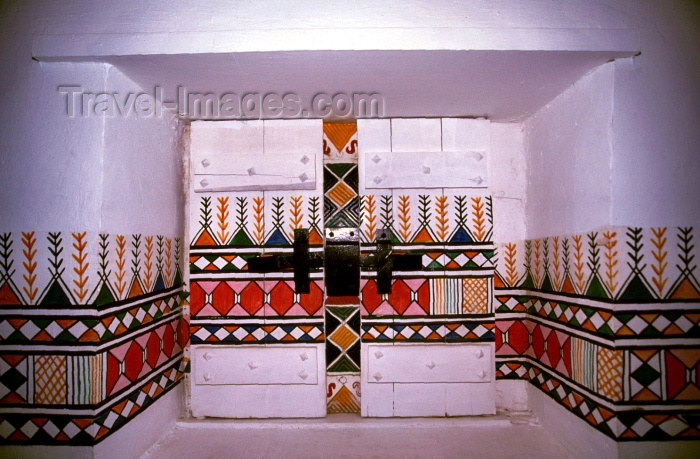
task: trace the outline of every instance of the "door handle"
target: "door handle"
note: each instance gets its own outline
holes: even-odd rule
[[[310,269],[322,267],[323,261],[322,257],[317,254],[309,254],[309,230],[304,228],[294,229],[293,255],[272,255],[253,257],[248,260],[248,271],[255,273],[262,273],[288,271],[292,269],[294,273],[295,289],[295,293],[310,293]]]
[[[389,235],[391,234],[389,229],[384,229],[378,233],[376,241],[377,245],[376,255],[367,257],[363,262],[363,266],[369,268],[375,268],[377,273],[377,290],[379,294],[387,294],[391,293],[391,285],[394,271],[414,271],[422,269],[421,255],[415,254],[392,254],[392,243]]]

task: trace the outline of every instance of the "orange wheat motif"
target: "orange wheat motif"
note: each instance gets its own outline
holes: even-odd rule
[[[540,272],[540,258],[541,254],[540,250],[541,244],[541,240],[537,238],[534,242],[534,258],[533,269],[532,273],[535,286],[539,286],[541,281]]]
[[[116,239],[117,247],[116,253],[117,255],[116,265],[117,269],[115,276],[117,281],[114,284],[120,299],[123,299],[123,294],[126,287],[126,283],[124,279],[126,273],[125,268],[126,259],[125,261],[125,254],[126,238],[122,235],[117,235]]]
[[[165,280],[165,284],[171,285],[171,278],[173,271],[172,246],[172,238],[165,238],[165,265],[164,270],[166,279]]]
[[[399,213],[398,218],[401,222],[399,226],[399,234],[405,242],[409,242],[410,235],[411,235],[410,212],[410,196],[404,195],[399,197],[399,207],[398,205]]]
[[[223,197],[218,197],[217,216],[217,223],[219,230],[216,234],[221,244],[226,244],[230,233],[227,229],[229,225],[227,221],[229,214],[229,199],[228,195]]]
[[[585,286],[584,272],[583,271],[584,263],[582,247],[582,235],[573,235],[572,238],[574,242],[573,246],[574,250],[574,257],[575,261],[573,265],[575,269],[574,271],[574,275],[576,279],[574,283],[579,293],[582,293]]]
[[[505,246],[506,250],[504,259],[506,266],[506,281],[508,285],[512,287],[516,285],[518,278],[516,266],[517,247],[515,243],[507,243]]]
[[[449,223],[448,210],[449,204],[447,196],[437,196],[436,199],[436,213],[437,229],[436,234],[440,241],[445,241],[449,233]]]
[[[604,264],[605,268],[604,277],[605,278],[604,283],[613,295],[620,282],[614,282],[619,270],[615,269],[618,262],[617,256],[618,252],[615,248],[617,244],[616,236],[616,232],[608,231],[603,233],[605,240],[604,244],[605,250],[604,254],[605,260]]]
[[[77,265],[73,270],[77,276],[77,279],[72,279],[75,286],[72,290],[73,292],[81,303],[83,302],[88,292],[86,285],[90,277],[86,274],[89,264],[86,260],[87,258],[87,251],[85,250],[87,246],[87,241],[85,240],[86,232],[80,233],[71,233],[74,240],[72,246],[75,252],[72,256]]]
[[[560,254],[559,237],[554,235],[553,240],[553,259],[552,261],[553,271],[554,290],[556,291],[560,290],[561,286],[560,283],[561,279],[560,270],[561,263],[559,258]]]
[[[471,197],[472,203],[472,208],[474,212],[474,216],[472,220],[474,224],[474,235],[477,241],[482,241],[484,238],[486,233],[485,229],[484,208],[484,204],[481,196]]]
[[[254,226],[254,231],[253,235],[256,240],[258,244],[262,244],[264,236],[264,216],[263,212],[264,206],[264,200],[263,196],[253,198],[254,205],[253,206],[254,215],[253,216],[255,221]]]
[[[660,298],[662,297],[664,288],[668,280],[664,275],[668,263],[666,259],[668,252],[663,249],[668,239],[664,236],[667,230],[667,227],[652,228],[650,229],[655,236],[650,240],[654,248],[651,252],[655,262],[651,266],[652,269],[655,275],[652,277],[652,281],[657,289]]]
[[[153,236],[145,236],[145,254],[146,260],[145,259],[144,285],[149,292],[152,288],[151,281],[153,274],[152,268],[153,266],[152,258],[153,254]]]
[[[291,216],[289,226],[290,230],[289,235],[293,240],[294,230],[302,227],[303,213],[303,199],[301,195],[296,197],[291,197],[291,207],[290,212]]]
[[[374,241],[376,234],[376,217],[375,213],[376,209],[376,200],[374,195],[365,195],[363,198],[363,207],[364,213],[363,220],[366,224],[367,231],[364,233],[369,241]]]
[[[31,304],[34,300],[39,290],[33,286],[37,276],[35,273],[37,262],[33,260],[38,250],[34,248],[36,241],[36,239],[33,232],[22,232],[22,242],[25,247],[22,252],[26,260],[22,264],[26,272],[27,273],[22,276],[27,285],[23,289]]]

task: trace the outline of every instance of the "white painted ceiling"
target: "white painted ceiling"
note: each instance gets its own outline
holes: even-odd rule
[[[592,69],[612,59],[630,55],[621,52],[603,51],[414,51],[316,51],[254,52],[223,54],[155,55],[112,57],[103,59],[118,68],[147,91],[157,85],[163,88],[167,97],[174,98],[179,84],[190,92],[235,93],[240,95],[253,92],[282,94],[294,92],[306,103],[318,92],[334,93],[375,92],[384,96],[386,117],[483,116],[499,122],[518,121],[528,117]]]

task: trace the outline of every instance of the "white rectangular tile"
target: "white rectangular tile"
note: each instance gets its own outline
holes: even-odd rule
[[[391,119],[391,130],[392,152],[399,152],[422,151],[431,152],[437,152],[442,150],[441,133],[441,120],[436,118],[435,119],[419,118],[413,118],[409,119]]]
[[[322,150],[322,141],[323,135],[322,120],[318,119],[311,120],[264,120],[264,155],[303,153],[321,154]]]
[[[358,140],[358,144],[360,155],[372,152],[378,152],[391,151],[391,120],[387,119],[357,119]]]
[[[196,121],[192,123],[190,132],[191,138],[190,150],[191,154],[191,160],[193,164],[200,162],[208,155],[221,154],[234,158],[238,155],[245,154],[263,154],[263,122],[258,120],[250,121]]]
[[[490,141],[490,121],[485,119],[447,118],[442,118],[442,147],[443,151],[481,151],[485,152],[489,151]]]

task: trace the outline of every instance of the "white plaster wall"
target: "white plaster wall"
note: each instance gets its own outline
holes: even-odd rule
[[[491,123],[490,170],[491,185],[490,189],[493,197],[494,229],[494,243],[522,240],[526,238],[525,211],[527,192],[527,167],[524,146],[524,135],[523,126],[519,123]]]
[[[173,237],[183,235],[184,209],[182,186],[182,152],[179,147],[182,132],[172,112],[164,111],[147,117],[127,116],[117,116],[107,119],[105,127],[103,161],[103,200],[101,212],[101,232],[160,234]],[[130,93],[136,94],[145,93],[139,86],[111,65],[107,71],[106,90],[117,94],[121,99]]]
[[[641,35],[641,56],[616,61],[614,87],[612,187],[613,206],[611,224],[618,225],[653,226],[700,225],[700,129],[697,124],[700,117],[700,54],[697,47],[700,42],[700,2],[670,2],[634,1],[625,2],[636,24],[644,28],[645,33]]]
[[[263,0],[256,2],[232,2],[225,0],[195,0],[175,3],[165,0],[153,0],[146,3],[136,0],[126,0],[118,3],[90,0],[52,1],[41,1],[41,9],[37,8],[37,31],[55,34],[76,32],[73,24],[80,23],[82,33],[113,33],[195,31],[221,31],[237,29],[349,28],[403,27],[414,28],[435,26],[478,27],[606,28],[625,26],[627,14],[600,1],[560,0],[531,0],[526,3],[516,0],[474,0],[467,3],[457,0],[389,0],[380,3],[372,0],[360,0],[351,3],[338,1],[311,0],[304,3],[303,8],[298,4],[276,0]]]
[[[100,188],[102,139],[104,120],[99,118],[71,119],[66,114],[65,99],[57,90],[57,86],[75,81],[78,76],[82,82],[99,90],[104,86],[105,65],[86,63],[39,63],[31,59],[30,11],[19,3],[1,2],[0,7],[0,86],[2,93],[0,100],[0,216],[0,231],[44,231],[96,229],[99,221],[101,194]]]
[[[584,77],[524,122],[526,156],[527,160],[527,197],[526,216],[527,238],[536,238],[553,235],[574,233],[609,224],[611,211],[611,129],[612,125],[614,65],[610,63],[599,67]]]
[[[700,137],[697,121],[700,117],[700,97],[697,87],[700,76],[700,56],[697,52],[697,44],[700,40],[700,4],[678,1],[661,4],[657,2],[620,0],[611,4],[628,13],[630,25],[642,30],[641,55],[604,65],[583,78],[524,122],[528,175],[527,233],[529,238],[584,231],[605,225],[667,226],[700,224],[700,165],[698,149]]]
[[[114,459],[139,458],[173,428],[176,422],[182,415],[185,395],[184,384],[180,383],[172,390],[160,398],[145,410],[141,412],[131,421],[95,446],[91,457],[98,459]]]
[[[108,64],[86,63],[40,63],[31,59],[30,8],[16,4],[3,3],[0,12],[0,61],[2,68],[0,79],[3,95],[0,101],[0,209],[0,231],[97,231],[152,234],[182,235],[181,161],[178,146],[179,132],[173,116],[165,112],[162,118],[154,118],[83,116],[67,116],[66,95],[59,93],[58,86],[75,84],[91,92],[115,92],[121,97],[128,92],[139,92],[140,88]]]
[[[128,0],[117,3],[87,0],[56,1],[44,0],[36,4],[34,32],[41,37],[35,44],[36,54],[42,56],[153,54],[286,50],[357,49],[443,49],[571,49],[606,48],[611,43],[627,39],[627,13],[600,2],[573,0],[479,0],[467,2],[455,0],[390,0],[382,2],[363,0],[352,2],[312,0],[300,4],[273,0],[242,2],[196,0],[174,4],[166,0],[148,1]],[[74,40],[77,32],[82,39]]]

